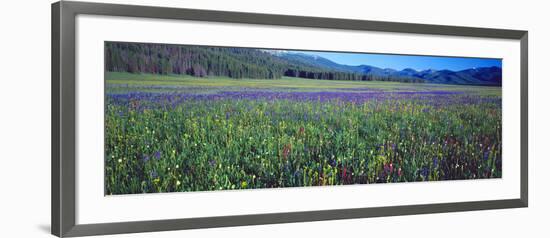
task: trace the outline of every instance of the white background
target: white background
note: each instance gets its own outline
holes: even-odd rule
[[[77,137],[76,141],[77,209],[76,223],[81,224],[234,215],[386,206],[505,199],[520,198],[520,127],[520,113],[519,94],[520,82],[519,41],[440,36],[425,36],[406,34],[269,26],[166,20],[157,20],[83,15],[77,17],[76,53]],[[503,179],[434,182],[297,188],[160,194],[150,195],[104,196],[104,169],[103,165],[104,111],[103,91],[104,63],[104,41],[124,41],[258,47],[270,47],[284,49],[298,49],[418,54],[501,58],[503,62],[503,125]],[[154,35],[142,29],[155,29]]]
[[[545,149],[547,137],[549,116],[545,105],[550,101],[547,69],[550,37],[550,31],[543,22],[548,20],[544,1],[516,1],[508,3],[504,1],[371,1],[367,3],[363,1],[296,1],[289,0],[267,1],[209,1],[110,1],[115,2],[137,2],[143,4],[161,4],[181,7],[347,18],[503,28],[530,30],[530,172],[530,207],[525,209],[515,209],[348,220],[240,227],[123,235],[116,237],[169,237],[192,236],[225,237],[267,237],[302,236],[331,237],[371,235],[375,236],[438,237],[479,237],[484,236],[501,237],[546,234],[547,215],[550,210],[549,182],[546,169],[550,166]],[[0,214],[1,224],[0,237],[48,237],[50,213],[50,41],[50,1],[24,1],[11,1],[2,7],[2,28],[0,66],[2,70],[2,83],[0,94],[1,112],[0,121],[1,180]]]

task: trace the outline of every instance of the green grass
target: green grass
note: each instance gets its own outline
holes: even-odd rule
[[[463,86],[385,82],[356,82],[315,80],[296,78],[268,80],[233,79],[221,77],[198,78],[187,76],[108,73],[105,124],[105,181],[107,194],[124,194],[224,190],[402,182],[490,178],[502,178],[501,89],[496,87]],[[297,94],[323,91],[356,97],[370,93],[356,88],[367,88],[384,93],[382,97],[358,103],[339,99],[326,100],[278,99],[246,96],[248,92],[269,92]],[[223,97],[226,91],[240,93],[244,96],[238,99]],[[405,91],[437,92],[432,96],[421,94],[398,94]],[[205,94],[221,97],[207,98],[193,97]],[[436,94],[442,91],[461,92],[458,94]]]
[[[316,80],[300,78],[286,77],[279,79],[235,79],[227,77],[212,77],[201,78],[185,75],[164,75],[142,74],[135,74],[116,72],[107,72],[106,75],[107,84],[113,86],[129,86],[136,87],[159,86],[192,87],[238,87],[275,90],[280,89],[292,89],[302,91],[323,91],[333,89],[343,90],[347,89],[364,88],[372,88],[373,90],[396,91],[458,91],[476,93],[482,93],[486,95],[501,95],[501,87],[434,84],[417,84],[394,82],[370,81],[371,82],[357,81],[346,81]]]

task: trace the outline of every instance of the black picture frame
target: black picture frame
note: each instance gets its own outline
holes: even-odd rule
[[[528,31],[420,24],[326,18],[217,11],[143,6],[61,1],[53,3],[51,9],[52,22],[51,47],[52,73],[51,77],[52,107],[51,119],[52,125],[51,174],[52,187],[51,196],[51,234],[63,237],[158,231],[267,224],[389,216],[496,209],[528,207]],[[519,40],[520,44],[521,78],[521,163],[520,199],[515,199],[431,204],[314,211],[265,214],[158,220],[93,224],[75,224],[76,215],[75,198],[76,190],[75,175],[75,119],[75,19],[78,14],[166,19],[255,24],[369,31],[476,37]]]

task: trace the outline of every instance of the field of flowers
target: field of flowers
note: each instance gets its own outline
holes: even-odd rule
[[[281,80],[262,80],[204,79],[181,77],[108,73],[107,78],[105,129],[105,181],[107,194],[123,194],[265,188],[446,180],[497,178],[502,177],[501,90],[496,87],[433,85],[372,82],[348,82],[285,78]]]

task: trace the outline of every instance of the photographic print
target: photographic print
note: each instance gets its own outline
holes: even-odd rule
[[[105,149],[104,174],[106,195],[297,187],[502,178],[502,60],[490,58],[408,55],[374,53],[297,50],[117,42],[105,42]]]

